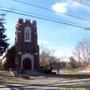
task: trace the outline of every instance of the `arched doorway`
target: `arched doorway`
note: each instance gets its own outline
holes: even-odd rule
[[[31,70],[32,68],[32,64],[30,59],[29,58],[25,58],[23,61],[23,69],[27,70]]]

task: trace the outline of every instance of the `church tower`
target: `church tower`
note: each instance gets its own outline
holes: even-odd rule
[[[18,68],[26,70],[39,70],[39,47],[37,41],[38,40],[37,37],[37,28],[36,21],[32,21],[32,22],[29,20],[27,20],[19,19],[16,26],[16,45],[15,43],[16,47],[16,51],[17,55],[16,56],[16,64],[18,67]]]

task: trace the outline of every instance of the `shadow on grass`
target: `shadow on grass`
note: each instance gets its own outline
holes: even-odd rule
[[[38,77],[43,76],[47,78],[51,77],[55,78],[53,77],[57,78],[55,77],[60,78],[73,78],[71,79],[75,78],[82,79],[86,78],[90,78],[90,75],[88,74],[41,74],[37,75],[33,75],[34,76]],[[31,75],[31,76],[32,76],[32,75]]]

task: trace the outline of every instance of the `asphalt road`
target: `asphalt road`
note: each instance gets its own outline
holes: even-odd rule
[[[26,84],[28,83],[24,84],[26,83],[22,84],[18,84],[12,83],[14,84],[8,83],[1,83],[0,86],[0,90],[90,90],[90,80],[88,79],[79,79],[81,80],[77,80],[65,81],[60,81],[52,83],[44,84],[40,83],[34,84]]]
[[[85,74],[84,76],[80,75],[76,76],[77,75],[65,75],[53,76],[49,75],[51,76],[47,75],[43,76],[30,76],[30,79],[25,79],[17,77],[11,77],[9,73],[5,71],[0,71],[0,90],[90,90],[90,78],[89,78],[90,76],[88,75],[86,76]],[[75,78],[76,77],[78,78]]]

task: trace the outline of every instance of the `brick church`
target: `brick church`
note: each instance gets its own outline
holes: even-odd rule
[[[38,39],[37,30],[37,26],[36,21],[32,21],[32,22],[29,20],[27,20],[19,19],[16,26],[16,31],[15,35],[16,33],[16,39],[15,41],[16,45],[15,43],[16,47],[15,45],[16,51],[16,59],[15,57],[16,64],[18,67],[18,68],[26,70],[33,70],[31,71],[35,70],[39,70],[39,46],[37,42],[39,41],[37,41]]]

